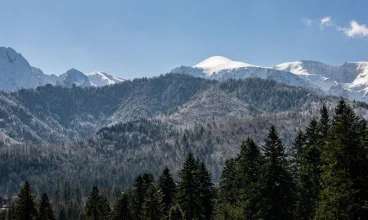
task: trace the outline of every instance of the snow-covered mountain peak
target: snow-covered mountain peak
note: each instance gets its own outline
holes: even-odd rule
[[[73,85],[80,86],[100,86],[109,85],[125,81],[125,80],[116,76],[103,72],[94,72],[88,75],[88,76],[76,69],[70,69],[65,73],[60,75],[60,76],[44,74],[40,69],[31,66],[23,56],[12,48],[8,47],[0,47],[0,91],[16,91],[23,88],[27,89],[30,88],[34,88],[48,84],[56,85],[60,85],[68,87],[72,87]]]
[[[77,86],[81,86],[86,87],[93,85],[92,84],[87,76],[78,70],[73,68],[72,68],[65,73],[59,76],[58,84],[59,84],[66,87],[72,87],[73,85]]]
[[[86,74],[86,75],[95,86],[101,86],[110,85],[118,83],[124,82],[125,80],[119,77],[103,72],[91,72],[93,73]]]
[[[21,54],[16,52],[13,48],[8,47],[0,47],[0,69],[12,68],[13,69],[21,69],[30,68],[30,66],[28,62]]]
[[[254,65],[249,64],[242,62],[237,61],[233,61],[225,57],[221,56],[215,56],[208,58],[192,67],[196,68],[200,68],[204,70],[204,71],[207,75],[211,75],[214,73],[216,73],[226,69],[234,69],[244,67],[254,67]]]

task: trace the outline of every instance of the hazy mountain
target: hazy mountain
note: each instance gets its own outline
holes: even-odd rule
[[[86,87],[91,86],[99,86],[110,85],[124,81],[123,79],[107,73],[101,72],[95,72],[86,75],[76,69],[72,69],[59,76],[45,74],[39,69],[31,66],[25,58],[19,53],[17,53],[13,48],[0,47],[0,91],[13,92],[22,89],[34,88],[48,84],[56,85],[56,84],[69,87],[73,85]]]

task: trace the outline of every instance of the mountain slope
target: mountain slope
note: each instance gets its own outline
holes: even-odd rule
[[[86,74],[86,75],[94,86],[99,86],[112,85],[118,83],[124,82],[125,80],[116,76],[103,72],[91,72],[93,73]]]
[[[179,73],[193,75],[193,76],[219,80],[234,79],[258,78],[265,79],[270,79],[282,83],[294,86],[298,86],[309,89],[316,92],[323,93],[318,87],[312,84],[296,75],[289,72],[277,70],[271,68],[265,67],[261,67],[239,62],[229,60],[229,59],[216,56],[209,58],[193,67],[183,66],[176,68],[171,71],[173,73]]]
[[[279,70],[288,71],[297,75],[316,85],[323,90],[330,94],[340,95],[352,99],[363,100],[367,100],[368,82],[368,62],[362,62],[346,63],[340,66],[332,66],[324,64],[320,62],[314,61],[307,61],[304,60],[300,61],[285,63],[277,65],[274,68]]]
[[[169,74],[158,77],[138,79],[104,87],[90,87],[86,88],[78,87],[69,88],[49,85],[29,90],[21,90],[15,93],[0,93],[0,97],[11,100],[15,107],[23,111],[15,111],[11,104],[3,103],[4,113],[0,119],[7,120],[18,117],[23,119],[27,115],[28,121],[20,120],[16,123],[5,123],[1,132],[19,142],[44,143],[83,139],[90,137],[98,130],[105,126],[143,118],[168,117],[177,124],[182,125],[189,122],[200,122],[217,120],[248,115],[257,115],[266,113],[287,111],[295,109],[306,109],[312,107],[317,103],[326,102],[337,98],[320,96],[302,88],[293,87],[278,83],[274,81],[250,78],[245,80],[230,80],[222,82],[210,80],[179,74]],[[23,127],[31,128],[29,137],[24,140]],[[53,131],[52,134],[58,137],[50,136],[49,130]],[[45,129],[38,129],[34,126],[45,127]]]
[[[44,74],[40,69],[30,66],[27,60],[19,53],[17,53],[13,48],[0,47],[0,91],[14,92],[20,89],[25,89],[34,88],[48,84],[65,86],[70,87],[73,85],[86,87],[91,86],[98,86],[111,85],[117,83],[123,82],[124,80],[113,75],[101,72],[97,72],[86,75],[77,70],[72,69],[61,75],[60,76]]]
[[[34,88],[38,86],[43,85],[46,80],[45,74],[40,70],[36,68],[31,67],[30,65],[24,57],[11,48],[0,47],[0,89],[6,91],[15,91],[24,88]],[[51,76],[47,77],[47,82],[55,82],[55,76]]]
[[[283,63],[272,67],[262,67],[231,60],[220,56],[216,56],[207,59],[192,67],[186,66],[182,66],[174,69],[170,72],[177,73],[189,74],[194,76],[220,80],[225,80],[229,78],[242,79],[251,77],[255,77],[265,79],[272,79],[276,81],[290,85],[303,87],[321,94],[326,94],[343,97],[352,100],[366,101],[368,98],[367,94],[368,88],[368,62],[360,62],[346,63],[340,66],[333,66],[315,61],[308,61],[304,60],[300,61]]]

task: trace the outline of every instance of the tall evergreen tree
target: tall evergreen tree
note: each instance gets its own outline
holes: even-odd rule
[[[262,176],[262,172],[263,158],[258,147],[251,138],[248,137],[247,140],[242,143],[240,153],[238,156],[238,164],[236,168],[237,172],[237,177],[240,187],[238,194],[241,203],[244,209],[244,217],[247,219],[255,219],[259,218],[260,203],[261,199],[261,186],[260,177]]]
[[[330,128],[330,120],[328,110],[326,106],[327,105],[323,105],[323,106],[320,112],[321,114],[320,121],[319,119],[318,126],[318,131],[320,136],[324,141],[328,136]],[[322,147],[324,145],[323,143]]]
[[[235,205],[236,202],[238,197],[238,191],[239,187],[237,186],[240,185],[236,183],[236,178],[237,174],[236,170],[237,162],[236,158],[230,158],[225,161],[225,164],[223,169],[221,178],[220,183],[220,193],[221,201],[227,203],[231,205]]]
[[[38,217],[37,219],[40,220],[54,220],[56,219],[48,197],[46,193],[42,195],[42,197],[39,210]]]
[[[200,207],[199,214],[199,218],[204,220],[208,220],[212,219],[214,206],[214,190],[210,172],[207,169],[204,163],[203,162],[199,162],[198,173],[197,171],[197,176],[199,199],[199,209]]]
[[[322,189],[315,219],[365,219],[368,217],[366,208],[367,200],[367,153],[362,145],[363,130],[361,119],[357,117],[352,109],[346,102],[342,100],[335,109],[335,114],[333,118],[330,133],[330,137],[322,152],[321,158],[323,171],[321,175]]]
[[[164,205],[162,201],[162,195],[159,189],[152,183],[148,190],[147,195],[144,202],[142,212],[142,218],[140,219],[149,220],[160,220],[164,218]]]
[[[129,199],[127,194],[125,192],[117,201],[115,205],[114,206],[112,214],[112,220],[130,220],[131,218],[131,214],[129,208]]]
[[[158,183],[160,189],[162,193],[162,200],[164,204],[164,214],[167,215],[169,214],[169,210],[170,210],[176,194],[176,184],[172,176],[168,167],[165,167],[164,171],[163,172],[159,178]]]
[[[261,218],[266,219],[293,219],[293,214],[295,202],[295,187],[290,174],[287,169],[287,165],[286,156],[284,152],[284,147],[274,126],[271,126],[268,136],[263,147],[265,162],[263,170],[264,173],[262,187],[262,197],[263,201],[261,213]]]
[[[142,174],[137,176],[135,180],[133,194],[133,205],[132,203],[133,211],[133,217],[138,220],[141,219],[143,206],[145,199],[148,193],[149,188],[154,182],[154,178],[152,174],[150,173],[144,173]]]
[[[179,176],[181,180],[178,186],[179,192],[178,197],[178,201],[184,213],[187,220],[196,219],[200,203],[199,199],[197,183],[197,177],[198,163],[191,152],[187,157],[184,163],[183,167],[179,172]]]
[[[106,197],[100,194],[98,188],[94,186],[91,193],[90,194],[86,203],[86,213],[87,217],[90,217],[94,220],[104,219],[107,218],[110,213],[110,208]]]
[[[313,118],[306,129],[305,138],[305,143],[300,153],[299,175],[298,184],[298,192],[297,215],[298,219],[311,219],[314,217],[316,204],[318,201],[318,196],[321,188],[320,181],[321,166],[320,159],[321,151],[319,145],[318,146],[319,141],[318,122]]]
[[[302,155],[303,149],[305,145],[306,139],[305,134],[301,131],[299,131],[296,136],[293,142],[291,147],[290,158],[291,173],[293,177],[296,182],[299,182],[300,176],[300,168],[302,161]]]
[[[177,204],[173,206],[172,206],[170,210],[169,217],[168,219],[171,220],[185,220],[184,214],[179,205]]]
[[[15,215],[17,220],[32,220],[36,218],[37,218],[37,210],[35,204],[34,196],[32,193],[31,185],[26,181],[18,196],[18,198],[15,205],[15,211],[14,215]]]

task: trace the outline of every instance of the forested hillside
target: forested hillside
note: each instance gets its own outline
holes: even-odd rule
[[[135,175],[131,185],[121,188],[120,184],[116,185],[109,183],[108,178],[98,178],[106,182],[95,182],[95,186],[86,187],[78,185],[74,181],[57,184],[56,190],[48,195],[44,193],[52,183],[41,185],[24,183],[17,198],[11,199],[9,209],[3,209],[0,213],[1,219],[30,219],[34,218],[49,219],[137,219],[141,220],[156,219],[187,219],[300,219],[366,219],[368,215],[366,205],[368,201],[368,179],[367,122],[356,114],[350,105],[342,100],[334,107],[332,116],[327,106],[321,106],[319,116],[308,121],[306,128],[297,131],[288,151],[277,129],[274,125],[267,126],[264,142],[258,143],[252,135],[247,136],[238,147],[237,153],[227,159],[224,165],[219,183],[212,183],[212,175],[204,160],[195,156],[200,154],[189,151],[181,163],[176,162],[177,172],[162,165],[156,176],[148,171]],[[113,128],[102,129],[95,139],[116,139],[108,134],[120,131],[124,133],[142,130],[143,126],[131,124],[121,124]],[[154,139],[161,135],[156,131],[161,125],[159,121],[142,121],[140,125],[151,123],[153,127],[145,132]],[[108,174],[114,175],[123,169]],[[94,175],[96,170],[91,170],[90,175]]]
[[[0,146],[9,143],[25,143],[30,144],[53,143],[59,143],[72,140],[82,140],[93,136],[97,131],[103,127],[121,122],[126,122],[143,118],[151,118],[165,115],[173,122],[180,125],[189,122],[202,122],[249,115],[255,115],[300,109],[314,108],[324,102],[330,102],[338,99],[331,97],[325,97],[317,95],[305,89],[285,85],[269,80],[256,79],[236,80],[230,80],[222,82],[207,80],[179,74],[167,74],[158,77],[137,79],[109,86],[94,88],[83,88],[79,87],[69,88],[48,85],[34,89],[24,90],[14,93],[0,93]]]

